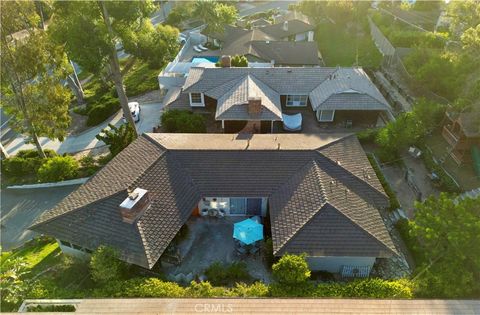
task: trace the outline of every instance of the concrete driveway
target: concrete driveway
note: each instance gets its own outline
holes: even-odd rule
[[[78,187],[77,185],[63,187],[34,189],[2,189],[1,194],[0,218],[1,228],[1,245],[2,249],[7,251],[21,245],[35,236],[36,232],[26,230],[35,220],[39,216],[46,211],[52,208],[66,196]]]
[[[117,126],[122,125],[122,112],[121,110],[101,124],[85,131],[83,133],[73,136],[69,136],[62,142],[44,137],[40,137],[40,142],[43,148],[55,150],[58,154],[69,153],[74,153],[106,145],[101,141],[99,141],[94,137],[110,124]],[[140,134],[146,132],[151,132],[153,127],[159,125],[160,117],[163,106],[163,103],[146,103],[140,104],[141,110],[141,117],[140,122],[137,123],[137,129]],[[22,136],[18,136],[11,142],[5,148],[9,155],[15,155],[19,150],[35,148],[33,144],[26,144]]]

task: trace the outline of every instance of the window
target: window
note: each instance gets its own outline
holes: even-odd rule
[[[191,106],[204,106],[204,97],[202,93],[190,93],[190,102]]]
[[[308,96],[306,95],[287,95],[287,99],[286,104],[288,106],[306,106],[307,104]]]
[[[61,245],[68,247],[72,247],[72,246],[69,242],[61,240],[60,241]]]
[[[78,245],[74,244],[72,244],[72,247],[77,250],[82,250],[82,247]]]
[[[335,110],[321,110],[319,111],[318,112],[318,120],[321,122],[332,122],[334,119]]]

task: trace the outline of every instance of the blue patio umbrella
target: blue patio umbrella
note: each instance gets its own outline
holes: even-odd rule
[[[240,222],[234,224],[233,237],[247,245],[251,244],[259,240],[263,240],[263,225],[251,219],[247,219]]]

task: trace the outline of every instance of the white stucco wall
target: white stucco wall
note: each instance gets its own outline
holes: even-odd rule
[[[372,267],[375,261],[375,257],[363,257],[341,256],[323,256],[321,257],[307,257],[306,259],[310,269],[314,271],[321,271],[319,270],[327,271],[333,273],[340,273],[342,266],[346,265],[351,266],[367,266]]]

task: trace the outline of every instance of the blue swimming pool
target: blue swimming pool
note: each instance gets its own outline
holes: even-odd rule
[[[195,64],[204,63],[214,63],[218,62],[219,58],[218,56],[204,56],[200,57],[193,57],[191,60],[191,62]]]

